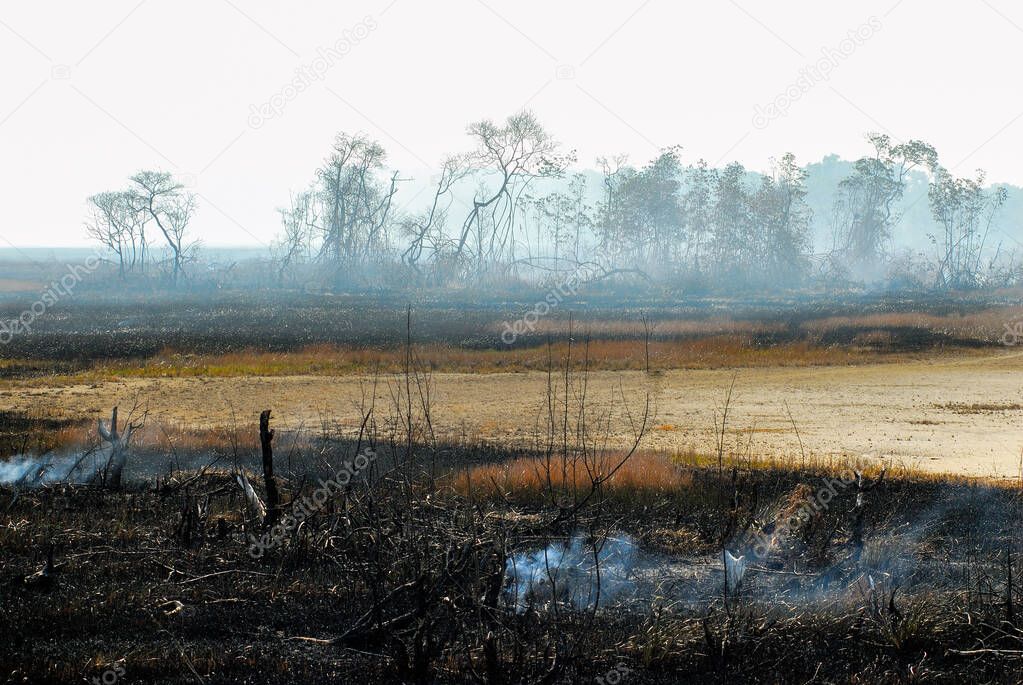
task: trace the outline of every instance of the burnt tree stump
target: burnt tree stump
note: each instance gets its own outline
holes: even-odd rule
[[[280,513],[280,504],[279,493],[273,471],[273,455],[272,442],[275,431],[269,427],[271,410],[264,410],[260,416],[260,441],[262,453],[262,461],[267,501],[264,522],[264,528],[272,527],[278,520]]]

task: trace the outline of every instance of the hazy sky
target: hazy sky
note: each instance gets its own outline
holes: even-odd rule
[[[0,58],[3,62],[0,114],[1,245],[82,245],[86,196],[121,186],[137,168],[160,168],[179,173],[202,197],[194,228],[210,245],[268,243],[277,228],[275,208],[308,182],[337,131],[365,131],[385,143],[392,166],[422,179],[445,154],[466,149],[465,124],[481,118],[500,118],[528,106],[586,167],[599,155],[622,153],[641,163],[669,144],[682,144],[685,160],[739,161],[756,170],[767,170],[770,158],[792,150],[803,163],[833,151],[850,159],[867,152],[863,133],[880,129],[899,139],[921,138],[937,146],[945,164],[964,174],[983,166],[992,180],[1023,184],[1023,90],[1011,79],[1023,55],[1023,8],[1009,0],[814,2],[631,0],[604,2],[516,0],[275,2],[236,0],[129,0],[122,2],[0,2]]]

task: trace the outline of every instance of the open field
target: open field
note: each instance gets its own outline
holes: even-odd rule
[[[981,353],[927,357],[900,362],[816,367],[673,370],[648,375],[640,371],[593,371],[587,375],[589,399],[597,407],[625,401],[640,406],[649,392],[653,414],[642,446],[667,451],[711,453],[716,449],[716,428],[731,381],[735,382],[726,427],[729,451],[798,461],[802,455],[825,458],[858,457],[894,460],[926,471],[981,476],[1019,478],[1023,433],[1023,353],[1002,349]],[[356,405],[376,387],[377,402],[385,403],[393,389],[394,375],[331,375],[132,378],[48,384],[40,379],[7,383],[0,397],[0,410],[91,423],[115,405],[130,405],[137,396],[149,409],[151,426],[209,429],[234,426],[250,407],[273,406],[283,427],[318,429],[324,421],[357,427]],[[464,432],[501,445],[530,444],[538,414],[545,406],[547,374],[534,371],[519,373],[433,373],[432,380],[437,432],[452,437]],[[628,424],[622,418],[612,424],[611,443],[622,446],[632,439]]]
[[[377,387],[377,401],[387,398],[406,361],[405,343],[411,337],[416,363],[432,374],[438,432],[448,436],[472,435],[499,445],[528,445],[546,396],[547,369],[588,371],[590,402],[599,407],[614,402],[642,403],[649,394],[653,415],[642,446],[670,452],[712,453],[717,449],[717,419],[735,378],[726,430],[728,451],[778,458],[835,457],[890,458],[926,471],[1008,478],[1019,476],[1023,393],[1021,353],[1002,344],[1002,336],[1023,314],[1017,293],[948,299],[872,296],[766,298],[742,300],[646,298],[642,305],[616,293],[598,293],[539,319],[524,336],[502,341],[502,333],[530,307],[528,296],[470,304],[456,294],[442,300],[424,300],[412,310],[410,330],[405,307],[397,296],[272,294],[267,297],[236,293],[181,297],[109,296],[85,291],[65,308],[48,312],[0,350],[0,411],[90,425],[113,406],[140,401],[150,409],[150,431],[229,428],[255,406],[271,406],[284,427],[318,428],[325,422],[358,425],[354,406]],[[614,423],[608,437],[619,446],[630,438],[625,423]],[[27,303],[14,297],[0,304],[12,315]]]

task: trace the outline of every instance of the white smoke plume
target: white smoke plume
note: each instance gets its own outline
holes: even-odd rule
[[[50,453],[42,456],[24,455],[16,455],[0,463],[0,485],[11,485],[25,487],[31,487],[58,482],[68,482],[79,483],[88,481],[103,463],[102,452],[72,452],[64,454]]]
[[[634,586],[631,576],[637,553],[637,544],[627,536],[606,538],[595,542],[581,535],[576,535],[568,542],[557,542],[537,551],[515,555],[506,562],[506,598],[518,612],[537,605],[548,605],[553,602],[565,603],[577,609],[605,606]]]

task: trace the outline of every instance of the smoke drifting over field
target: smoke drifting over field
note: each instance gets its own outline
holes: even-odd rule
[[[82,483],[88,482],[95,473],[100,464],[98,453],[86,452],[72,452],[65,454],[49,454],[41,456],[23,455],[15,455],[0,463],[0,484],[33,487],[59,482]]]

